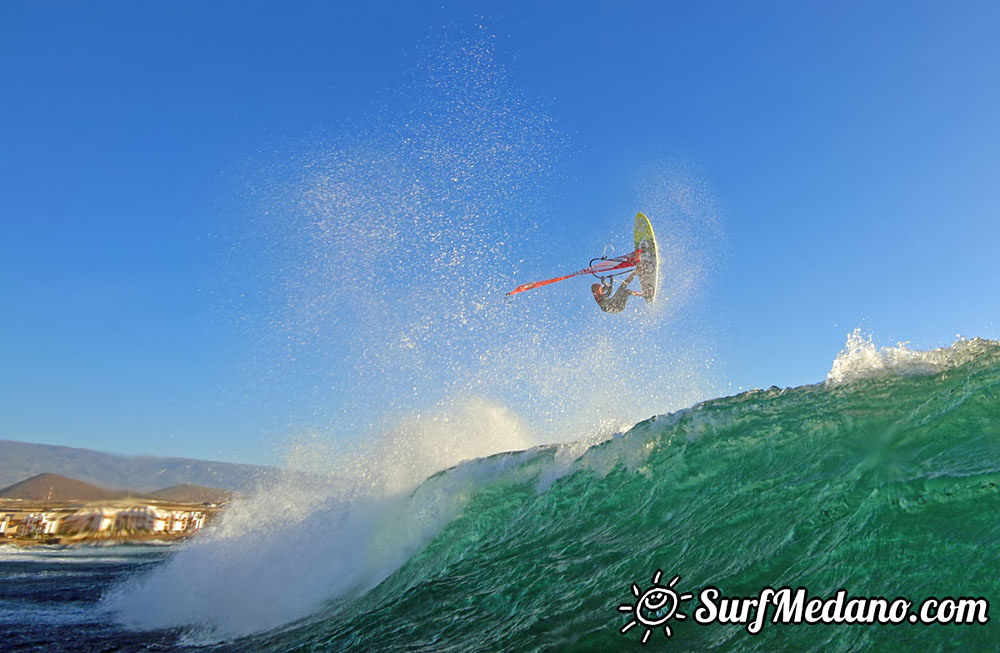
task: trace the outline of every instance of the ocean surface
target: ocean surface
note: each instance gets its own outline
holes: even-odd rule
[[[168,545],[63,547],[55,546],[40,546],[28,548],[0,545],[0,651],[53,651],[152,650],[169,648],[177,642],[181,631],[145,632],[129,632],[119,626],[112,615],[99,606],[102,595],[131,575],[140,574],[167,559],[172,554]]]
[[[239,523],[243,537],[228,534],[226,523],[181,548],[0,549],[0,641],[10,650],[46,649],[52,641],[62,650],[163,650],[202,647],[213,650],[482,651],[641,650],[645,622],[621,634],[633,614],[619,612],[662,573],[662,586],[675,577],[678,595],[713,585],[728,597],[756,597],[763,587],[806,587],[810,596],[831,597],[842,588],[852,597],[905,597],[916,604],[928,597],[980,597],[1000,606],[1000,343],[972,339],[937,351],[878,350],[857,340],[838,358],[824,383],[789,389],[758,390],[709,401],[637,424],[631,429],[594,446],[546,446],[474,460],[436,474],[408,493],[378,501],[357,497],[320,500],[303,508],[301,530],[291,521],[248,534],[236,508],[229,527]],[[692,617],[698,598],[679,606],[688,617],[649,629],[647,647],[674,650],[825,650],[983,651],[1000,649],[1000,624],[931,625],[904,624],[769,624],[752,636],[742,624],[698,624]],[[252,513],[268,510],[259,497]]]

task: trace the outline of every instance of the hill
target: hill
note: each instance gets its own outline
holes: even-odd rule
[[[207,486],[242,492],[251,489],[260,477],[275,473],[277,468],[254,465],[150,456],[126,456],[76,448],[0,440],[0,487],[6,487],[38,474],[52,473],[99,486],[129,488],[142,492],[148,492],[176,485],[187,484]]]
[[[4,488],[0,490],[0,498],[36,501],[89,501],[112,500],[130,496],[140,496],[125,490],[110,490],[91,484],[56,474],[48,473],[43,473]]]
[[[182,503],[206,503],[221,504],[229,501],[235,496],[233,492],[200,485],[188,484],[180,484],[149,493],[148,496],[154,499]]]

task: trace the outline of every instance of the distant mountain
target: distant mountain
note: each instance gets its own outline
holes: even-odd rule
[[[167,501],[182,503],[212,503],[219,504],[227,502],[233,498],[233,492],[205,486],[190,484],[181,484],[148,493],[151,498]]]
[[[29,500],[34,501],[89,501],[112,500],[136,495],[127,491],[115,491],[56,474],[44,473],[32,477],[0,490],[0,498]]]
[[[106,488],[129,488],[134,491],[149,492],[175,485],[190,484],[243,492],[251,489],[259,479],[277,473],[277,468],[261,466],[178,458],[166,458],[147,456],[126,456],[76,448],[0,440],[0,488],[12,485],[39,474],[52,473]]]

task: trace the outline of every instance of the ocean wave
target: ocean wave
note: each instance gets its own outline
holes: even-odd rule
[[[1000,527],[991,510],[1000,496],[1000,348],[986,341],[964,341],[927,358],[944,362],[935,368],[902,366],[869,377],[866,385],[823,384],[752,392],[705,402],[668,416],[652,419],[586,450],[544,486],[538,483],[552,468],[558,447],[542,447],[531,456],[506,456],[510,473],[480,476],[467,488],[462,510],[402,566],[371,590],[342,600],[279,633],[260,635],[237,644],[267,650],[304,647],[368,650],[379,647],[478,650],[609,649],[631,644],[618,631],[624,623],[613,608],[657,569],[681,576],[685,590],[714,584],[733,596],[751,596],[766,586],[802,586],[819,595],[845,587],[854,594],[923,597],[951,595],[996,596],[1000,589],[992,563],[1000,553]],[[773,627],[752,638],[738,627],[700,627],[687,621],[675,623],[673,633],[688,649],[826,649],[946,647],[958,636],[971,648],[989,647],[997,628],[940,629],[922,628]],[[474,464],[465,464],[433,478],[437,482]]]

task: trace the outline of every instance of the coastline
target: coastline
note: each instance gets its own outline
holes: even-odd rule
[[[26,537],[10,537],[0,539],[0,547],[7,546],[24,549],[46,546],[63,547],[140,545],[156,545],[171,546],[188,540],[194,537],[198,532],[181,534],[149,533],[106,536],[90,535],[92,536],[74,537],[53,535]]]

